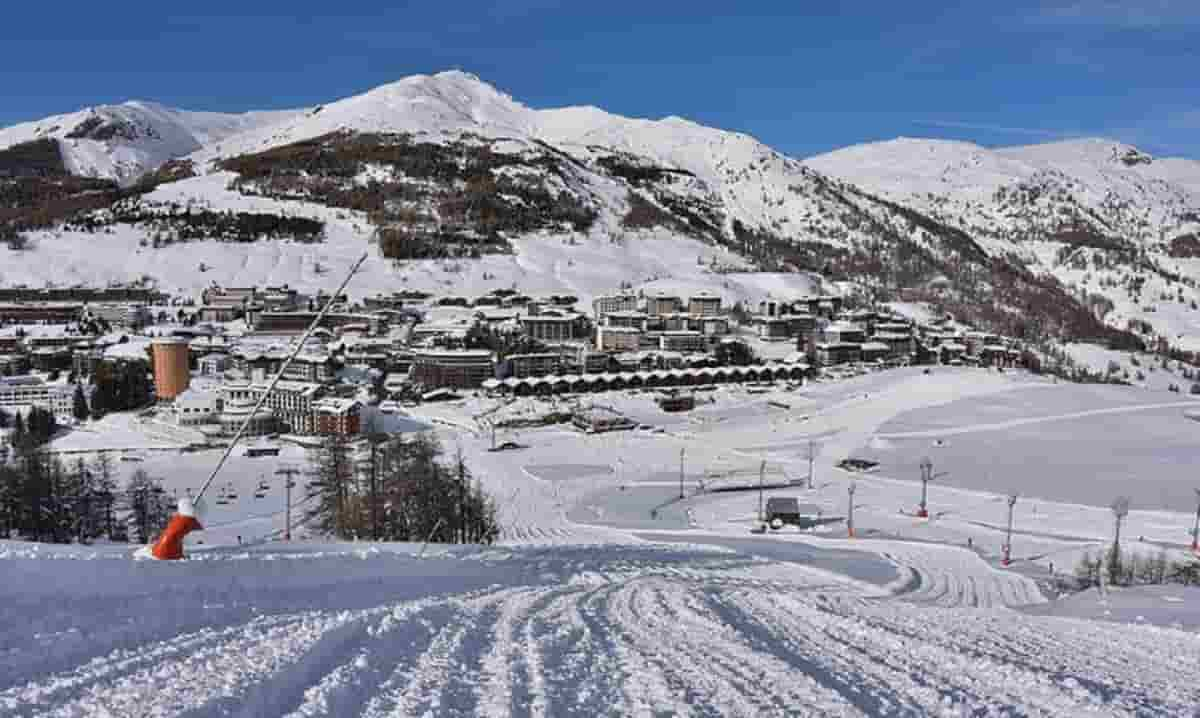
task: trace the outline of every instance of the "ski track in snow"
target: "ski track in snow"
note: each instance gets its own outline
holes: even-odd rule
[[[1173,402],[1102,408],[1049,416],[1031,417],[998,422],[926,430],[877,434],[878,438],[886,440],[920,438],[938,438],[987,431],[995,431],[1049,422],[1062,421],[1099,416],[1115,415],[1155,410],[1175,408],[1186,409],[1200,406],[1197,401],[1177,401]]]
[[[754,544],[720,543],[746,533],[718,522],[690,531],[696,544],[660,543],[625,530],[571,522],[563,508],[618,475],[584,471],[618,446],[600,444],[571,471],[539,479],[524,457],[497,457],[480,475],[507,490],[502,544],[487,548],[431,547],[424,558],[412,547],[261,544],[199,553],[184,564],[106,560],[83,553],[11,551],[5,567],[18,579],[0,599],[0,716],[372,716],[828,716],[852,715],[1044,716],[1200,716],[1200,638],[1183,630],[1029,614],[1012,609],[1046,600],[1034,580],[1017,572],[1000,570],[962,546],[887,539],[797,538],[807,551],[870,551],[895,566],[899,577],[882,587],[796,561],[754,556]],[[878,390],[825,407],[837,421],[824,464],[860,445],[899,410],[954,397],[917,377],[911,383],[927,391]],[[732,445],[753,446],[760,427],[748,427]],[[679,541],[687,529],[670,529],[661,540]]]
[[[0,676],[0,714],[13,716],[284,715],[297,717],[418,715],[1187,715],[1200,702],[1200,642],[1179,630],[1024,615],[1005,607],[1038,597],[1031,581],[990,569],[972,553],[949,547],[890,543],[883,553],[913,573],[896,595],[802,566],[781,567],[778,563],[724,552],[652,544],[496,549],[458,558],[427,558],[426,565],[447,565],[444,575],[476,570],[482,589],[435,592],[353,610],[284,611],[164,638],[128,642],[104,654],[11,681]],[[374,581],[399,583],[412,580],[380,558]],[[266,604],[252,591],[242,599]]]

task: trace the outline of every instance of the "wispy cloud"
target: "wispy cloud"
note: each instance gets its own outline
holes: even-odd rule
[[[1037,23],[1104,26],[1128,29],[1153,29],[1200,25],[1200,4],[1193,0],[1052,0],[1042,4],[1031,19]]]
[[[1078,137],[1080,133],[1040,128],[1019,127],[949,120],[929,119],[917,119],[912,122],[917,125],[953,129],[959,129],[997,133],[1054,138]]]

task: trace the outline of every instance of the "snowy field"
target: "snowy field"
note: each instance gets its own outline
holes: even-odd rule
[[[921,458],[927,456],[935,463],[935,471],[948,473],[936,484],[1004,493],[1012,491],[1037,499],[1105,505],[1124,493],[1134,497],[1137,508],[1185,510],[1195,502],[1195,469],[1200,463],[1200,424],[1187,418],[1183,412],[1200,408],[1200,402],[1167,394],[1131,391],[1120,387],[1061,385],[1052,388],[1021,390],[980,400],[966,400],[935,408],[907,413],[881,427],[877,436],[856,456],[880,462],[880,473],[918,478]]]
[[[218,508],[182,563],[130,561],[130,546],[59,547],[0,542],[0,606],[0,715],[545,715],[1193,715],[1200,702],[1200,594],[1171,587],[1058,598],[1047,579],[1110,540],[1108,457],[1115,475],[1159,452],[1174,462],[1127,485],[1135,507],[1127,522],[1125,548],[1183,555],[1194,505],[1175,505],[1191,488],[1189,442],[1200,426],[1181,417],[1187,398],[1131,388],[1064,385],[1019,373],[940,368],[906,369],[757,393],[730,385],[702,394],[706,403],[693,413],[665,414],[649,394],[611,393],[586,399],[634,415],[649,428],[599,436],[556,427],[500,432],[528,448],[492,453],[490,429],[473,417],[526,418],[570,405],[531,398],[508,402],[478,396],[414,409],[411,419],[430,425],[450,452],[459,449],[499,504],[504,540],[492,548],[313,542],[279,543],[283,496],[276,468],[303,463],[303,449],[286,447],[278,458],[234,458],[217,485],[239,497]],[[760,467],[767,481],[799,482],[763,495],[795,496],[835,521],[816,529],[754,534]],[[119,465],[164,476],[173,491],[198,484],[217,457],[213,452],[178,453],[145,449]],[[984,479],[1015,467],[1022,456],[1032,465],[1016,512],[1013,567],[999,567],[1006,490]],[[913,518],[918,492],[912,461],[922,449],[948,474],[930,487],[930,520]],[[875,452],[882,464],[868,473],[847,473],[836,463]],[[847,487],[856,478],[855,539],[846,536]],[[720,479],[751,489],[732,493],[700,492]],[[815,448],[813,490],[805,489],[810,441]],[[252,498],[260,480],[271,485],[262,499]]]

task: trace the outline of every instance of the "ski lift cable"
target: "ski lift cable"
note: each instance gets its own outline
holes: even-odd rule
[[[370,252],[366,252],[353,264],[350,270],[330,299],[319,312],[300,339],[267,388],[259,397],[255,405],[242,424],[213,470],[196,494],[197,501],[202,497],[221,470],[236,446],[265,402],[293,361],[303,349],[306,342],[330,310],[358,270],[368,257]]]

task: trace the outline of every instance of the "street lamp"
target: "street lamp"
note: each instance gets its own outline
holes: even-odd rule
[[[1115,518],[1114,551],[1119,551],[1119,542],[1121,526],[1123,520],[1129,512],[1130,500],[1128,497],[1120,497],[1113,502],[1111,507]]]
[[[301,473],[300,470],[294,467],[286,465],[275,471],[276,475],[284,476],[285,486],[285,516],[284,541],[291,541],[291,490],[294,485],[293,477]]]
[[[1008,507],[1008,516],[1006,538],[1003,548],[1003,553],[1002,564],[1006,566],[1011,564],[1012,535],[1014,508],[1018,498],[1018,493],[1012,493],[1007,497]]]
[[[933,479],[933,465],[931,460],[928,456],[924,456],[920,462],[922,493],[917,516],[923,518],[928,518],[927,501],[927,489],[928,483]]]

